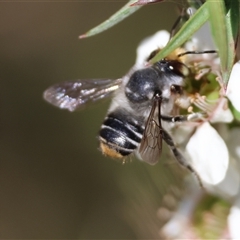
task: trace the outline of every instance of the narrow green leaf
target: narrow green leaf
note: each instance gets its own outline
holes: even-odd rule
[[[225,4],[224,0],[220,0],[216,1],[208,0],[206,3],[207,6],[209,11],[209,20],[213,38],[218,49],[221,63],[221,69],[223,76],[227,74],[228,68],[228,48],[229,48],[227,31],[226,18],[226,13]]]
[[[165,1],[166,0],[139,0],[135,2],[131,5],[135,6],[140,5],[145,5],[150,4],[157,3]]]
[[[90,30],[84,34],[79,36],[79,38],[84,38],[92,36],[102,32],[110,28],[118,23],[136,11],[143,6],[130,6],[137,0],[130,0],[130,1],[108,19],[99,25]]]
[[[229,107],[233,115],[236,120],[240,121],[240,112],[239,112],[235,109],[230,101],[228,102],[229,106]]]
[[[234,108],[233,107],[232,112],[233,114],[235,119],[239,121],[240,121],[240,112],[239,112]]]
[[[173,52],[175,49],[179,47],[187,41],[208,19],[209,16],[208,11],[206,4],[203,4],[196,12],[181,28],[171,40],[167,45],[167,46],[160,51],[160,52],[149,62],[154,63],[162,59],[166,56]]]
[[[235,1],[229,0],[227,5],[229,5],[227,8],[227,13],[225,18],[226,20],[227,33],[228,45],[227,67],[227,71],[223,73],[223,78],[225,86],[226,88],[228,80],[230,76],[231,70],[233,66],[235,60],[236,54],[236,43],[239,31],[239,18],[240,12],[239,5],[239,1]]]

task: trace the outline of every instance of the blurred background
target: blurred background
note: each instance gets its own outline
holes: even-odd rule
[[[42,97],[43,91],[51,85],[62,81],[81,78],[118,78],[124,75],[134,63],[136,47],[142,39],[161,29],[170,30],[178,15],[178,7],[182,7],[182,1],[161,3],[144,7],[127,19],[104,33],[88,39],[79,40],[78,36],[105,20],[128,1],[49,1],[40,2],[34,0],[30,2],[10,1],[0,3],[0,108],[1,112],[0,125],[0,238],[29,238],[120,239],[158,238],[160,227],[164,220],[157,214],[159,207],[163,204],[166,192],[171,192],[178,196],[177,184],[181,170],[172,158],[164,158],[154,167],[138,161],[132,157],[132,161],[124,165],[111,159],[103,157],[98,148],[97,135],[110,102],[95,105],[80,112],[72,113],[55,108],[44,101]],[[169,207],[174,207],[174,198],[172,202],[168,201]]]

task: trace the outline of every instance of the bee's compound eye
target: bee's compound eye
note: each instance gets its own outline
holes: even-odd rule
[[[183,77],[187,76],[189,74],[189,70],[187,66],[181,62],[176,60],[161,60],[155,64],[155,67],[158,71],[171,74],[173,75],[177,75]]]
[[[170,70],[174,70],[174,67],[171,65],[169,65],[168,68]]]

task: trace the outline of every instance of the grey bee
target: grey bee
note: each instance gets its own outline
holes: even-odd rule
[[[110,157],[123,159],[133,153],[141,160],[153,165],[159,161],[162,150],[162,139],[169,146],[177,161],[192,172],[199,178],[194,170],[176,147],[172,138],[168,131],[170,123],[182,122],[200,118],[200,114],[196,113],[192,113],[188,115],[172,115],[178,107],[176,101],[183,96],[184,79],[188,73],[188,69],[185,64],[178,59],[163,59],[150,66],[137,70],[132,70],[125,77],[116,80],[104,79],[98,79],[80,80],[60,83],[52,86],[44,92],[44,99],[53,105],[71,111],[75,111],[93,102],[113,96],[112,101],[99,133],[100,148],[103,154]]]

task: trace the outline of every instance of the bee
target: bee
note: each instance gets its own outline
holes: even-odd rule
[[[77,110],[84,106],[108,97],[113,96],[111,103],[106,116],[102,124],[99,134],[100,149],[103,154],[113,158],[124,159],[129,155],[134,154],[141,160],[149,164],[154,165],[159,161],[161,154],[163,141],[169,146],[176,160],[183,166],[195,174],[199,180],[199,178],[190,164],[185,159],[175,145],[170,133],[171,125],[177,122],[189,121],[193,119],[197,119],[201,117],[199,113],[191,113],[187,115],[172,115],[180,107],[176,104],[183,95],[184,80],[189,71],[188,67],[184,63],[178,59],[171,59],[167,58],[159,61],[152,65],[137,70],[133,69],[124,77],[116,80],[106,79],[93,79],[64,82],[49,87],[44,93],[44,99],[51,104],[62,109],[66,109],[72,112]],[[157,53],[152,53],[151,58]]]

